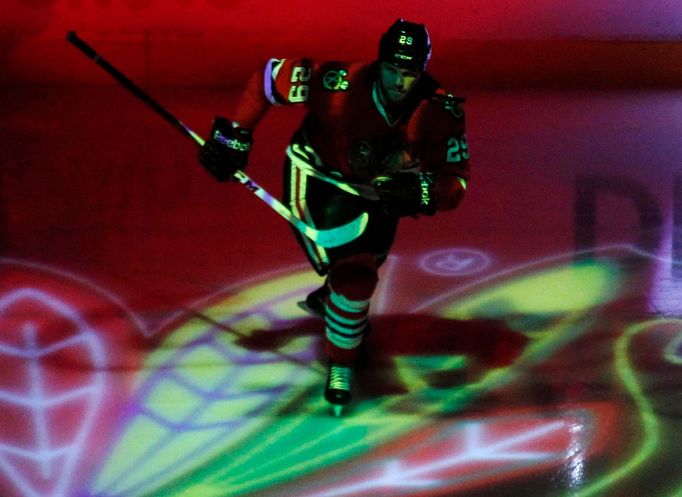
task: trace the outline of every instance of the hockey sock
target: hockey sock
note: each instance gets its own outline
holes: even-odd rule
[[[376,287],[378,279],[376,262],[370,254],[361,254],[343,259],[334,264],[330,270],[328,284],[330,292],[325,303],[325,317],[326,351],[331,361],[343,364],[353,364],[357,359],[359,351],[368,322],[368,316],[371,297]]]

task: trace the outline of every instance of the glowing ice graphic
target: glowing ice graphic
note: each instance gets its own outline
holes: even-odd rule
[[[79,313],[61,300],[43,291],[24,287],[0,297],[0,361],[15,368],[12,386],[1,384],[0,389],[0,409],[3,413],[3,427],[0,442],[0,470],[15,486],[22,495],[28,497],[67,497],[74,470],[82,453],[84,441],[91,431],[103,391],[103,377],[104,355],[96,334]],[[65,381],[54,370],[54,366],[71,357],[77,357],[79,373]],[[71,429],[65,429],[63,421],[64,410],[68,410]]]
[[[445,276],[461,276],[474,274],[484,271],[491,263],[490,258],[483,252],[478,250],[459,248],[452,248],[432,252],[422,257],[419,264],[422,270],[430,274]]]
[[[300,288],[310,277],[294,275],[289,277],[287,287],[295,290],[283,294],[280,286],[267,283],[235,298],[228,298],[206,309],[200,318],[192,319],[173,331],[160,348],[148,358],[146,366],[149,373],[141,382],[136,396],[122,421],[122,428],[107,462],[87,491],[88,496],[133,496],[149,494],[189,471],[208,464],[211,460],[253,435],[291,400],[291,396],[322,374],[302,365],[314,363],[315,358],[310,336],[297,337],[276,350],[250,350],[239,343],[240,338],[248,337],[247,330],[272,328],[274,323],[283,322],[301,313],[295,303],[305,294],[306,287]]]
[[[239,284],[234,291],[205,305],[192,306],[202,311],[168,325],[170,334],[148,358],[134,398],[99,472],[86,486],[90,497],[126,497],[235,496],[251,494],[287,496],[311,494],[310,476],[335,466],[335,484],[353,485],[369,477],[375,490],[379,481],[385,482],[400,467],[405,490],[433,481],[436,488],[461,485],[453,482],[474,464],[491,470],[468,473],[467,480],[481,485],[497,474],[509,475],[558,464],[570,443],[568,424],[576,415],[530,418],[518,425],[507,425],[494,419],[462,431],[460,423],[441,426],[440,433],[451,438],[450,450],[436,456],[430,452],[441,443],[435,439],[426,444],[429,454],[415,452],[416,462],[408,456],[392,466],[372,459],[383,447],[426,426],[430,414],[458,412],[483,393],[499,389],[515,381],[522,372],[510,364],[490,370],[475,382],[445,391],[425,384],[400,395],[358,397],[352,416],[340,421],[330,416],[320,393],[325,373],[319,367],[313,339],[316,330],[301,333],[297,301],[316,285],[308,271],[291,274],[256,285]],[[458,320],[485,309],[510,315],[550,315],[553,319],[536,321],[529,350],[521,359],[525,366],[541,362],[588,328],[593,309],[613,296],[604,290],[618,282],[618,272],[608,263],[558,265],[556,260],[549,270],[517,273],[503,289],[497,283],[491,289],[455,299],[449,296],[429,309]],[[581,288],[580,297],[568,302],[563,296],[573,288]],[[345,465],[356,465],[362,459],[364,471],[351,470],[342,478]],[[323,487],[316,477],[319,492],[331,491],[329,480]],[[404,373],[402,362],[398,378],[415,376]],[[491,437],[485,446],[483,434]],[[546,288],[556,288],[556,296]]]
[[[456,488],[484,480],[488,477],[498,477],[528,469],[536,470],[543,464],[560,463],[566,455],[570,439],[569,432],[571,414],[566,417],[545,421],[531,416],[516,418],[512,416],[469,421],[448,426],[429,439],[418,444],[407,444],[405,448],[397,451],[400,457],[393,459],[365,478],[359,478],[354,474],[349,477],[352,483],[342,484],[334,488],[306,493],[304,497],[382,496],[400,491],[409,493],[408,489],[419,489]],[[582,437],[582,445],[588,441],[590,437]],[[589,414],[583,411],[582,416],[589,418]],[[371,469],[372,465],[364,465]]]

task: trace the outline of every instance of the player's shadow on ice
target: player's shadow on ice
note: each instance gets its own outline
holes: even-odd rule
[[[365,340],[354,383],[354,394],[357,401],[395,396],[403,397],[417,393],[415,389],[441,390],[446,396],[448,389],[458,388],[478,379],[482,373],[491,369],[510,365],[520,356],[528,339],[523,335],[510,329],[503,320],[493,319],[454,320],[428,315],[408,315],[373,316],[372,321],[372,332]],[[304,336],[317,336],[315,356],[318,360],[309,366],[322,372],[326,367],[326,360],[322,349],[323,323],[320,319],[308,318],[287,323],[275,330],[256,330],[236,342],[251,351],[283,351],[291,341]],[[325,378],[321,374],[319,392],[321,396]]]

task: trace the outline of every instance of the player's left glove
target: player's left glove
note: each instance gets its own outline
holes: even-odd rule
[[[230,179],[236,171],[244,169],[248,163],[248,158],[252,145],[252,134],[251,130],[235,126],[227,119],[223,117],[215,117],[211,132],[211,136],[199,150],[199,161],[212,176],[219,182],[224,182]]]
[[[433,215],[436,211],[436,201],[432,174],[428,172],[406,172],[374,178],[372,184],[386,212],[397,217],[423,215]]]

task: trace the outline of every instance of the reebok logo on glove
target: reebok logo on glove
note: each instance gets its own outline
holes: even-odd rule
[[[219,130],[215,130],[214,139],[229,148],[241,152],[246,152],[250,151],[251,147],[251,143],[247,142],[241,142],[236,138],[229,139],[222,135]]]
[[[419,180],[420,188],[421,192],[420,205],[424,207],[430,207],[433,201],[432,188],[433,182],[428,176],[424,174],[419,174]]]

